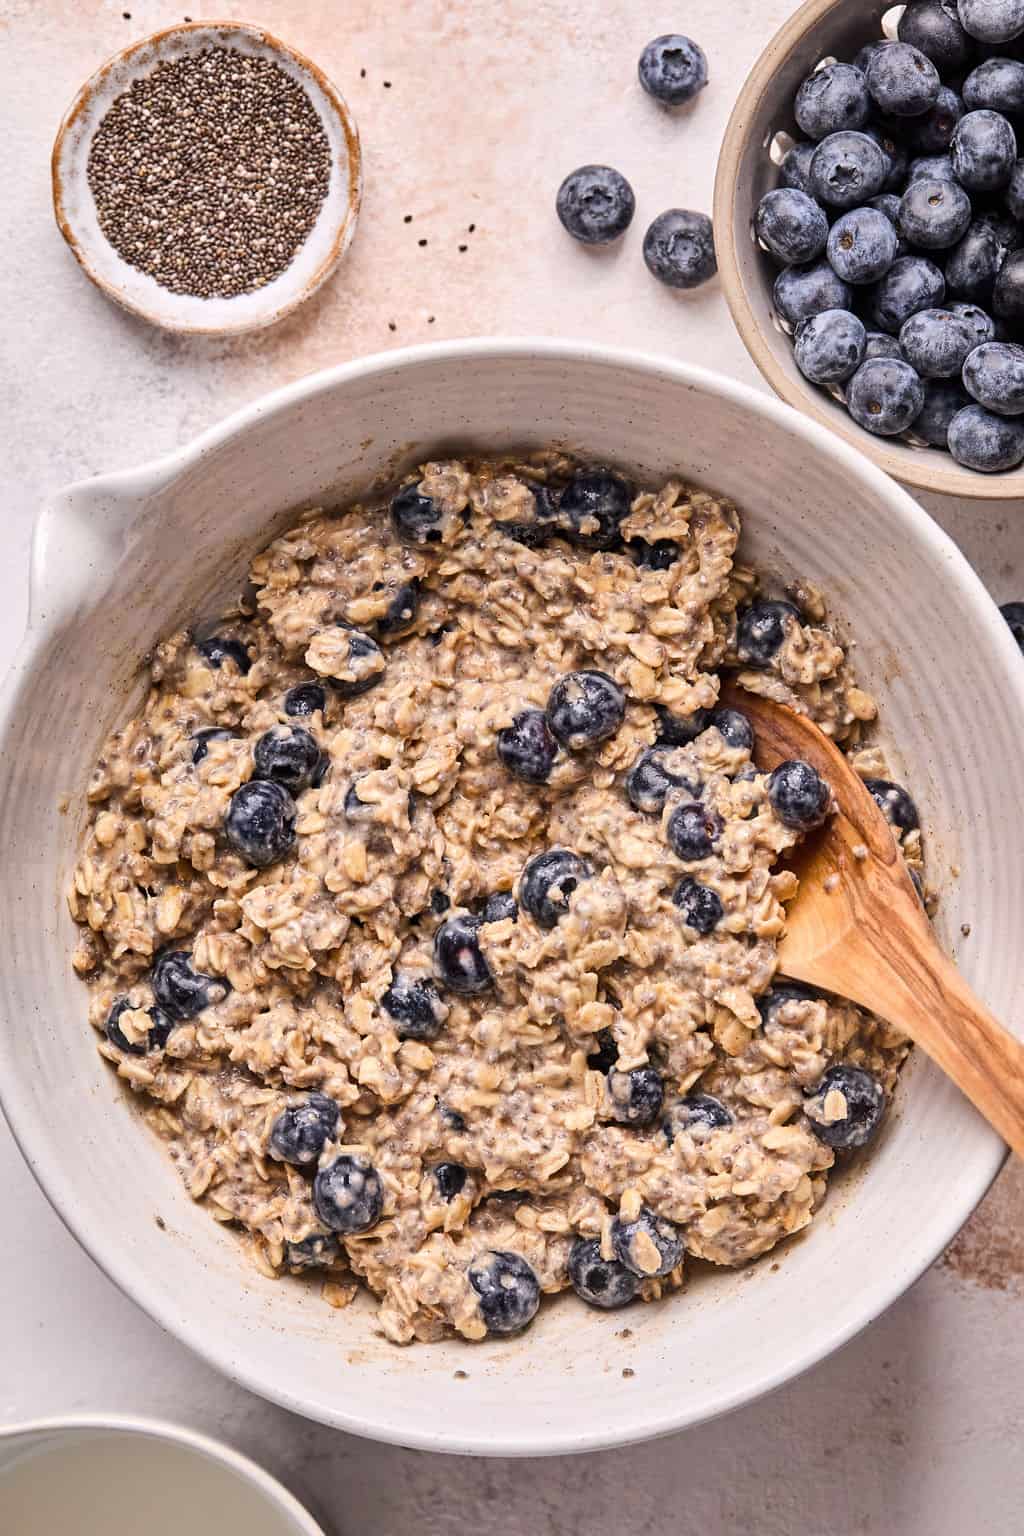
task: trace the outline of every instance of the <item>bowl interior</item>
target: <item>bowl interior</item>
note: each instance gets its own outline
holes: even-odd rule
[[[238,23],[188,23],[159,32],[127,48],[106,63],[84,84],[61,124],[52,154],[53,203],[59,228],[88,276],[114,301],[165,329],[198,333],[233,333],[262,327],[283,317],[314,292],[329,275],[353,238],[361,197],[360,145],[354,121],[337,88],[308,59],[261,29]],[[230,299],[205,299],[174,293],[123,260],[101,231],[86,172],[93,138],[110,106],[140,77],[150,74],[158,65],[195,55],[211,48],[230,49],[245,56],[270,60],[302,86],[317,113],[329,143],[331,166],[328,189],[315,224],[291,264],[266,286]]]
[[[849,1336],[903,1290],[954,1233],[999,1167],[1002,1145],[935,1068],[914,1058],[869,1168],[840,1179],[811,1232],[749,1272],[699,1274],[684,1297],[612,1319],[560,1298],[523,1339],[471,1347],[457,1342],[400,1350],[375,1336],[367,1304],[332,1312],[312,1285],[268,1281],[247,1267],[231,1234],[190,1203],[170,1164],[96,1050],[83,989],[68,964],[74,936],[63,894],[82,821],[82,790],[107,727],[128,713],[142,685],[139,662],[156,637],[185,621],[211,617],[289,510],[341,500],[431,453],[561,444],[655,479],[674,471],[735,498],[745,517],[743,555],[775,573],[805,576],[828,593],[840,622],[857,639],[857,671],[883,702],[885,730],[921,804],[935,882],[943,889],[942,936],[957,935],[964,971],[996,1013],[1012,1020],[1017,997],[1015,951],[1000,938],[1017,927],[1022,833],[1013,809],[1024,797],[1024,767],[1012,723],[1024,709],[1024,667],[992,603],[953,546],[904,493],[862,459],[771,399],[684,366],[557,344],[468,343],[351,364],[280,393],[161,466],[72,489],[45,514],[37,540],[35,627],[11,684],[0,732],[0,838],[7,877],[0,888],[0,1080],[13,1129],[46,1191],[99,1263],[163,1325],[246,1385],[299,1411],[359,1433],[434,1449],[529,1453],[578,1449],[644,1437],[707,1417],[780,1382]]]
[[[753,218],[761,197],[778,185],[779,163],[788,145],[803,138],[793,115],[793,101],[799,85],[823,60],[851,60],[862,45],[883,35],[895,36],[895,19],[901,8],[876,0],[851,5],[847,0],[808,0],[770,41],[744,85],[727,126],[716,179],[715,198],[716,243],[724,291],[739,332],[755,362],[780,397],[833,430],[902,482],[928,490],[989,499],[1019,497],[1024,489],[1024,471],[987,475],[959,466],[948,453],[912,439],[876,438],[853,423],[842,402],[801,376],[794,359],[792,341],[774,310],[771,291],[779,268],[756,241]]]

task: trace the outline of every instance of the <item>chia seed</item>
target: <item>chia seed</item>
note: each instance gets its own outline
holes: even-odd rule
[[[104,116],[90,147],[87,174],[102,232],[121,258],[171,292],[202,298],[231,298],[262,288],[287,269],[312,231],[329,187],[332,155],[324,127],[305,89],[276,63],[223,48],[208,48],[176,60],[163,62],[118,97]]]

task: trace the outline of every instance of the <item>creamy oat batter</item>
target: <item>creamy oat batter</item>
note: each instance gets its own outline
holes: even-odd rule
[[[715,709],[723,666],[746,686],[804,709],[843,745],[865,777],[885,773],[880,754],[861,740],[876,706],[855,684],[814,589],[792,588],[785,604],[762,604],[755,574],[734,561],[740,521],[729,503],[675,481],[637,495],[616,477],[547,454],[527,464],[432,462],[393,500],[306,515],[252,562],[254,595],[207,634],[178,633],[157,648],[145,707],[108,741],[88,791],[92,812],[70,898],[100,1049],[132,1087],[195,1198],[239,1230],[266,1274],[322,1269],[327,1300],[343,1306],[363,1281],[379,1299],[381,1328],[395,1342],[515,1331],[533,1316],[540,1295],[573,1287],[594,1306],[653,1299],[682,1285],[684,1256],[738,1266],[806,1226],[823,1200],[836,1149],[860,1144],[874,1129],[908,1046],[891,1028],[855,1007],[773,984],[777,940],[797,881],[778,861],[800,836],[770,780],[753,767],[746,720]],[[921,876],[920,837],[909,796],[888,806],[911,867]]]

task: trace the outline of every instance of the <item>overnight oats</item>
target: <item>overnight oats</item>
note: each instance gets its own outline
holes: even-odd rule
[[[915,806],[868,738],[876,707],[853,677],[818,592],[804,583],[772,595],[736,557],[740,518],[728,501],[675,480],[639,492],[618,473],[546,453],[526,462],[431,462],[393,494],[335,512],[311,511],[253,560],[248,595],[211,630],[177,633],[156,647],[145,705],[106,745],[89,788],[90,817],[69,902],[82,931],[73,963],[88,983],[101,1050],[131,1088],[194,1198],[235,1229],[266,1275],[320,1271],[326,1300],[341,1307],[368,1286],[391,1341],[511,1334],[531,1322],[543,1297],[567,1289],[605,1310],[679,1290],[690,1260],[741,1266],[808,1225],[824,1199],[830,1169],[877,1131],[909,1042],[866,1011],[776,978],[776,946],[798,885],[784,855],[832,812],[830,787],[801,761],[759,773],[749,720],[717,703],[722,675],[807,713],[844,748],[886,812],[920,890],[923,855]]]

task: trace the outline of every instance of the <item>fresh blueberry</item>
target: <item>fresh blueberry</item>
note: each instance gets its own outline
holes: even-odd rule
[[[884,1090],[877,1079],[865,1069],[838,1063],[827,1070],[814,1090],[805,1100],[809,1128],[820,1141],[836,1151],[846,1151],[862,1147],[870,1141],[879,1129],[886,1105]],[[830,1120],[820,1118],[831,1113],[834,1107],[828,1102],[833,1095],[840,1095],[843,1102],[841,1118]]]
[[[317,1172],[313,1186],[313,1204],[320,1221],[333,1232],[348,1235],[360,1234],[376,1226],[381,1217],[384,1197],[382,1180],[373,1165],[363,1156],[343,1154]]]
[[[1020,325],[1024,320],[1024,250],[1014,250],[1006,256],[995,282],[992,301],[993,312],[999,319]]]
[[[617,1215],[611,1222],[611,1241],[617,1260],[640,1279],[667,1275],[683,1260],[684,1246],[680,1233],[674,1224],[658,1216],[649,1207],[643,1207],[636,1220],[624,1221]]]
[[[263,734],[256,743],[253,754],[254,764],[254,779],[269,780],[279,783],[296,795],[311,784],[321,763],[321,751],[315,739],[301,727],[277,726]]]
[[[1007,624],[1019,649],[1024,655],[1024,603],[1012,601],[1000,606],[1000,612]]]
[[[1014,221],[1019,225],[1024,219],[1024,159],[1018,159],[1015,163],[1011,176],[1003,194],[1004,202],[1008,212]]]
[[[1024,243],[1024,232],[1014,217],[997,209],[990,208],[979,215],[977,222],[990,231],[995,239],[1000,256],[1000,266],[1009,253],[1019,250]]]
[[[810,177],[810,165],[817,147],[816,142],[802,142],[794,145],[787,151],[780,165],[780,183],[782,187],[795,189],[813,197],[812,183]]]
[[[245,675],[250,671],[252,662],[247,649],[241,641],[232,637],[220,635],[212,635],[206,639],[196,643],[196,648],[208,663],[218,671],[225,661],[231,661],[240,674]]]
[[[463,1165],[453,1162],[444,1162],[434,1167],[433,1172],[439,1196],[444,1202],[449,1203],[463,1190],[467,1177],[467,1170]]]
[[[702,786],[693,774],[673,772],[667,763],[673,749],[657,746],[644,750],[630,769],[626,779],[626,791],[631,804],[639,811],[652,814],[660,814],[669,790],[678,786],[694,797],[699,796]]]
[[[616,1064],[618,1059],[618,1046],[610,1029],[603,1029],[592,1039],[595,1049],[587,1055],[587,1065],[589,1070],[599,1072],[606,1075]]]
[[[907,42],[897,42],[888,48],[876,50],[871,56],[866,71],[867,89],[881,111],[886,114],[899,117],[915,117],[927,112],[937,99],[941,83],[938,71],[929,57]]]
[[[951,312],[963,318],[971,329],[977,344],[993,340],[995,335],[995,326],[991,317],[985,310],[974,303],[955,301],[947,305]]]
[[[329,685],[340,698],[349,699],[359,696],[375,686],[382,680],[386,665],[384,654],[374,638],[360,630],[342,624],[345,653],[338,667],[338,675],[328,678]]]
[[[900,232],[910,244],[923,249],[946,249],[960,241],[970,225],[972,213],[971,202],[965,191],[954,182],[923,178],[909,185],[901,200],[900,217]]]
[[[673,207],[658,215],[647,228],[643,243],[643,257],[648,269],[655,278],[670,287],[682,290],[694,289],[709,281],[718,271],[711,218],[702,213]]]
[[[957,93],[948,86],[943,85],[933,106],[925,113],[911,122],[909,126],[910,137],[914,148],[920,155],[939,154],[948,149],[958,122],[964,111],[964,105]]]
[[[827,255],[832,268],[842,280],[855,285],[876,281],[882,277],[896,259],[899,235],[891,220],[879,209],[868,207],[853,208],[841,216],[832,227],[827,237]]]
[[[535,856],[526,862],[520,877],[518,899],[520,904],[542,929],[551,930],[569,909],[570,898],[580,884],[591,877],[592,871],[588,863],[569,849],[555,847]]]
[[[576,471],[562,492],[559,503],[559,515],[567,536],[574,542],[591,549],[609,549],[618,542],[620,524],[629,512],[634,492],[629,482],[611,470],[600,468],[590,468]]]
[[[723,707],[711,712],[707,722],[708,729],[712,727],[718,730],[726,746],[735,749],[751,751],[754,744],[754,732],[749,720],[741,711]]]
[[[881,192],[869,200],[865,206],[883,213],[895,228],[898,224],[899,212],[901,197],[895,192]]]
[[[708,62],[703,50],[689,37],[679,34],[666,34],[656,38],[645,47],[638,61],[638,76],[643,89],[654,98],[670,106],[679,106],[692,99],[708,82]]]
[[[797,982],[784,981],[774,985],[757,999],[757,1007],[764,1027],[773,1024],[780,1008],[791,1002],[817,1001],[818,993],[809,987]]]
[[[880,331],[868,331],[866,335],[864,354],[864,361],[874,358],[893,358],[902,359],[902,355],[897,338]]]
[[[908,167],[907,178],[908,186],[921,179],[955,182],[956,178],[953,168],[951,153],[923,155],[911,160]]]
[[[963,366],[963,382],[968,392],[979,404],[1000,415],[1013,416],[1024,414],[1024,347],[1016,344],[992,341],[974,347]]]
[[[681,552],[679,544],[675,541],[664,539],[651,542],[641,539],[628,540],[625,547],[639,568],[659,571],[667,570],[679,559]]]
[[[153,993],[159,1008],[176,1023],[196,1017],[208,1007],[220,1002],[226,994],[228,986],[224,980],[194,970],[188,953],[184,951],[165,951],[158,955],[154,961],[150,977]]]
[[[544,711],[537,709],[527,709],[516,715],[511,725],[499,731],[496,740],[497,755],[505,768],[516,777],[530,784],[539,785],[547,782],[558,755],[558,744],[548,726]]]
[[[865,785],[890,823],[905,834],[917,829],[920,824],[918,812],[913,800],[907,790],[899,784],[881,779],[870,778],[865,780]]]
[[[432,1042],[440,1035],[447,1012],[431,979],[397,971],[381,998],[381,1005],[396,1024],[396,1033],[401,1040]]]
[[[831,802],[831,789],[812,765],[801,759],[790,759],[778,765],[768,777],[766,787],[769,800],[776,815],[784,825],[795,830],[808,831],[820,826],[827,817]]]
[[[925,381],[924,405],[913,422],[912,432],[931,446],[946,449],[947,445],[949,424],[960,409],[969,403],[969,397],[960,384],[951,380],[938,379]]]
[[[957,7],[959,21],[969,36],[985,44],[1003,43],[1015,38],[1024,30],[1024,0],[958,0]]]
[[[966,113],[958,122],[951,144],[952,165],[957,179],[970,193],[995,192],[1009,182],[1017,155],[1016,138],[1012,127],[1005,117],[987,108]]]
[[[911,0],[899,21],[898,28],[899,40],[914,46],[929,57],[942,75],[955,74],[968,66],[974,55],[973,42],[961,25],[957,16],[955,3],[950,0]]]
[[[487,897],[481,913],[482,921],[485,925],[507,920],[518,921],[518,905],[511,891],[502,891],[493,893]]]
[[[848,310],[853,298],[853,289],[838,277],[826,260],[817,262],[789,267],[778,273],[773,290],[774,305],[781,318],[794,327],[802,320],[827,310]]]
[[[286,714],[293,717],[307,717],[319,711],[323,712],[326,707],[326,694],[324,688],[318,683],[308,682],[294,686],[285,694],[283,707]]]
[[[908,363],[899,359],[875,358],[863,364],[847,385],[846,402],[851,417],[860,425],[876,435],[890,436],[899,434],[911,425],[924,404],[924,388],[919,376]]]
[[[864,74],[858,67],[847,63],[834,62],[816,70],[804,80],[797,91],[794,102],[794,114],[798,125],[809,138],[820,140],[837,131],[862,128],[868,118],[871,106]]]
[[[658,741],[659,745],[676,746],[684,745],[695,739],[706,729],[709,721],[710,711],[703,709],[698,709],[688,716],[676,716],[663,705],[655,705],[658,718]]]
[[[681,912],[684,923],[702,936],[710,934],[718,924],[724,914],[724,909],[719,895],[709,887],[689,877],[684,877],[675,888],[672,899]]]
[[[340,1248],[336,1237],[332,1234],[315,1232],[308,1237],[298,1242],[289,1241],[286,1245],[284,1264],[290,1269],[301,1271],[329,1267],[340,1257]]]
[[[119,1026],[121,1016],[134,1007],[126,996],[116,998],[104,1026],[107,1039],[121,1051],[133,1055],[144,1055],[150,1051],[163,1048],[177,1022],[155,1005],[144,1009],[150,1019],[150,1028],[145,1039],[133,1043],[129,1041]]]
[[[208,744],[212,741],[234,739],[235,733],[227,729],[216,727],[207,727],[194,732],[191,738],[193,744],[192,755],[192,764],[198,764],[208,756]]]
[[[517,1332],[529,1324],[538,1311],[540,1300],[540,1285],[533,1267],[519,1254],[504,1250],[490,1250],[477,1255],[467,1269],[467,1280],[477,1295],[480,1314],[489,1334],[506,1335]]]
[[[295,843],[296,805],[291,795],[282,785],[272,781],[259,779],[244,784],[232,795],[224,820],[224,832],[229,844],[246,862],[257,868],[265,868],[284,858]]]
[[[635,197],[629,182],[617,171],[605,165],[586,165],[569,174],[559,187],[556,199],[556,211],[563,226],[573,238],[585,244],[604,245],[620,237],[631,223],[635,210]]]
[[[759,600],[743,611],[738,618],[736,638],[736,654],[743,664],[757,668],[768,667],[778,653],[794,621],[799,625],[800,617],[798,609],[791,603],[780,600]],[[797,333],[799,347],[799,338],[806,335],[805,326],[815,324],[813,320],[802,323]],[[817,320],[823,320],[827,316],[818,316]]]
[[[596,744],[614,735],[622,724],[625,713],[625,695],[617,683],[605,673],[597,670],[585,670],[568,673],[561,677],[551,690],[546,709],[547,722],[553,734],[570,751],[579,751]]]
[[[885,151],[868,134],[858,131],[842,131],[830,135],[820,142],[811,162],[810,176],[815,195],[822,202],[838,208],[847,209],[862,203],[882,190],[890,169]]]
[[[883,151],[886,161],[886,174],[880,192],[896,192],[901,191],[907,179],[907,172],[909,157],[903,142],[887,129],[869,123],[862,131],[870,137]]]
[[[700,1141],[716,1130],[730,1127],[734,1122],[733,1115],[720,1100],[709,1094],[692,1093],[673,1103],[668,1109],[664,1118],[662,1129],[668,1143],[672,1145],[678,1135],[685,1133]]]
[[[921,378],[948,378],[958,376],[969,353],[976,348],[973,332],[966,321],[946,309],[929,309],[917,313],[908,319],[899,332],[899,344],[905,359]]]
[[[1018,114],[1024,111],[1024,64],[1015,59],[995,57],[982,61],[964,80],[962,91],[964,104],[968,110],[989,109],[1006,114]]]
[[[994,284],[1004,257],[991,226],[975,220],[947,257],[945,271],[947,292],[975,304],[984,305],[991,303]]]
[[[414,546],[421,546],[440,542],[442,538],[444,519],[443,509],[434,499],[421,491],[419,482],[410,482],[393,495],[390,504],[390,516],[396,535],[403,544]]]
[[[722,819],[715,811],[697,802],[687,802],[675,807],[670,814],[666,826],[666,837],[675,855],[684,863],[698,862],[710,857],[723,829]]]
[[[592,1239],[577,1238],[571,1248],[568,1263],[569,1276],[576,1294],[587,1304],[605,1310],[613,1310],[623,1307],[633,1300],[637,1292],[639,1282],[637,1276],[615,1259],[607,1260],[602,1257],[600,1241]]]
[[[617,1122],[637,1127],[645,1127],[654,1123],[661,1111],[664,1093],[661,1075],[651,1066],[641,1066],[626,1072],[612,1069],[607,1078],[608,1100],[613,1117]]]
[[[466,914],[457,914],[440,925],[435,934],[433,951],[435,975],[443,987],[463,995],[475,995],[489,990],[493,985],[493,976],[480,947],[479,930],[482,925],[482,918]]]
[[[974,403],[964,408],[953,417],[948,432],[949,451],[958,463],[981,472],[994,472],[1014,468],[1024,460],[1024,423],[1017,419],[999,416]]]
[[[778,188],[765,194],[758,205],[755,217],[755,231],[760,242],[781,265],[792,265],[813,260],[824,250],[829,231],[828,220],[820,206],[806,194],[791,188]]]
[[[420,599],[420,591],[418,581],[399,584],[384,613],[377,621],[377,632],[380,637],[386,639],[400,638],[410,631],[417,619]]]
[[[269,1154],[277,1160],[297,1166],[310,1165],[318,1160],[327,1142],[336,1138],[340,1120],[340,1108],[336,1102],[324,1094],[313,1092],[299,1105],[290,1106],[279,1114],[273,1123],[269,1139]]]
[[[892,46],[892,41],[885,38],[873,39],[859,48],[852,61],[855,67],[861,70],[865,75],[872,56],[878,51]]]

